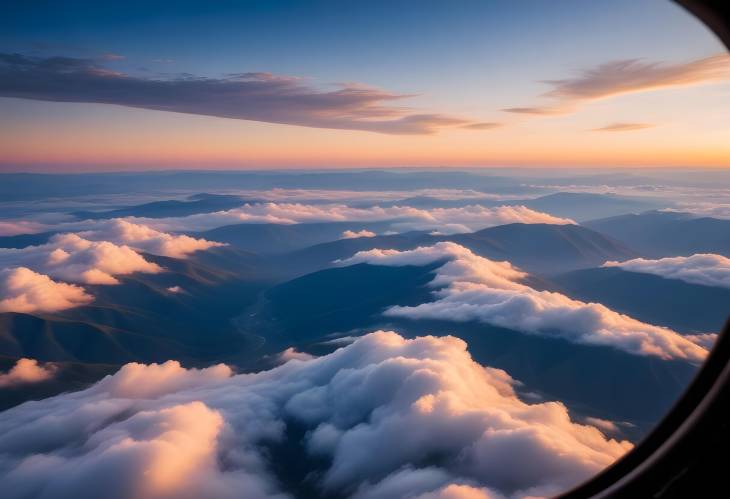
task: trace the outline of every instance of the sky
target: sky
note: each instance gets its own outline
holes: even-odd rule
[[[257,1],[104,3],[87,1],[29,2],[11,0],[3,3],[0,32],[0,171],[91,171],[157,169],[223,169],[478,166],[581,167],[730,167],[730,112],[725,104],[730,96],[730,58],[719,41],[702,24],[672,2],[661,0],[572,1],[427,1],[315,2]]]

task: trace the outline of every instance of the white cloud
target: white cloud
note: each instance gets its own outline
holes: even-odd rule
[[[237,190],[231,192],[246,198],[278,202],[306,202],[315,201],[344,202],[356,200],[363,202],[395,201],[415,197],[428,197],[440,200],[494,200],[525,199],[520,195],[508,195],[482,192],[470,189],[453,189],[443,188],[388,191],[362,191],[331,189],[295,189],[276,188],[268,190]]]
[[[92,241],[73,233],[54,235],[47,244],[19,249],[0,249],[0,267],[5,268],[23,266],[66,281],[93,284],[116,284],[120,282],[113,276],[130,274],[135,272],[154,273],[161,272],[162,268],[156,264],[148,261],[127,245],[118,245],[108,241]]]
[[[698,201],[694,202],[683,202],[677,203],[677,208],[667,208],[659,211],[685,213],[690,213],[699,217],[707,217],[723,219],[730,219],[730,202],[711,202]]]
[[[0,373],[0,388],[5,388],[37,383],[51,379],[55,374],[57,370],[56,366],[52,364],[40,365],[36,359],[20,358],[16,363],[7,373]]]
[[[347,230],[342,233],[342,239],[347,239],[375,237],[377,234],[371,231],[363,229],[364,230],[358,231]]]
[[[248,204],[230,210],[182,217],[154,219],[130,218],[130,221],[168,231],[204,230],[225,225],[240,223],[260,223],[291,224],[313,222],[342,222],[391,221],[394,227],[403,230],[429,230],[436,229],[443,233],[469,232],[489,227],[511,223],[574,224],[570,219],[557,217],[522,206],[508,206],[488,207],[477,205],[453,208],[442,208],[424,209],[407,206],[375,206],[363,208],[334,203],[322,204],[281,203],[267,202]]]
[[[388,266],[423,265],[440,261],[446,262],[437,270],[431,285],[437,288],[434,301],[416,306],[394,306],[385,311],[385,315],[415,319],[436,319],[458,321],[478,321],[529,333],[560,337],[576,343],[610,346],[632,354],[657,356],[664,359],[682,359],[694,362],[701,362],[708,353],[705,349],[670,329],[644,323],[614,311],[599,303],[583,303],[556,292],[538,291],[519,282],[528,275],[506,262],[496,262],[476,255],[466,248],[454,243],[443,242],[429,247],[421,247],[409,251],[383,250],[377,249],[360,252],[341,263],[347,264],[363,262]]]
[[[289,347],[278,355],[278,360],[281,362],[287,362],[291,360],[298,360],[303,361],[310,360],[314,358],[314,356],[308,353],[299,351],[292,347]]]
[[[109,241],[119,245],[127,245],[138,250],[153,254],[177,258],[184,258],[192,253],[214,247],[226,246],[222,243],[195,238],[185,235],[174,235],[159,231],[145,225],[133,223],[123,219],[112,219],[96,223],[93,230],[80,233],[83,237],[98,241]]]
[[[162,364],[151,364],[129,363],[122,367],[115,376],[107,377],[98,383],[99,387],[114,397],[127,398],[153,398],[177,391],[191,389],[228,378],[234,373],[226,364],[219,364],[203,369],[184,369],[179,362],[170,360]]]
[[[695,254],[688,257],[668,257],[654,260],[639,258],[622,262],[608,261],[602,266],[607,267],[619,267],[627,271],[652,274],[671,279],[678,279],[689,283],[717,287],[730,288],[730,258],[715,254]]]
[[[439,467],[428,467],[417,469],[406,467],[388,476],[374,485],[366,483],[354,494],[353,499],[378,499],[391,498],[414,499],[502,499],[503,495],[471,483],[455,483],[458,479]]]
[[[498,499],[503,496],[485,488],[479,488],[468,485],[460,484],[449,484],[435,491],[429,492],[418,496],[417,499]]]
[[[83,288],[78,286],[54,281],[49,276],[37,273],[25,267],[12,268],[0,270],[0,312],[16,312],[23,313],[46,312],[53,312],[84,305],[93,301],[93,297],[85,292]]]
[[[181,286],[171,286],[165,289],[169,292],[174,294],[185,293],[184,287],[183,289]]]
[[[123,498],[282,497],[264,447],[284,443],[286,426],[293,423],[307,431],[305,439],[286,443],[301,446],[312,458],[315,486],[347,496],[373,497],[371,492],[408,490],[415,498],[475,498],[530,495],[537,490],[558,492],[598,472],[632,447],[628,442],[609,439],[594,427],[573,422],[561,402],[526,404],[512,390],[513,381],[504,371],[483,367],[472,360],[463,341],[452,337],[405,339],[392,332],[376,332],[321,358],[287,363],[270,371],[233,376],[219,365],[214,372],[184,370],[177,365],[131,365],[86,390],[19,406],[0,413],[0,480],[7,498],[37,497],[50,490],[57,499],[95,497],[102,486],[108,499]]]

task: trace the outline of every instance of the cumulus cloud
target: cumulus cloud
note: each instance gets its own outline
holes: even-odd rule
[[[235,223],[260,223],[291,224],[311,222],[380,221],[391,221],[394,228],[402,230],[427,230],[436,229],[443,233],[469,232],[489,227],[511,223],[574,224],[573,220],[554,216],[519,205],[490,207],[476,205],[454,208],[442,208],[424,209],[407,206],[388,206],[354,207],[338,203],[314,204],[265,202],[267,203],[248,203],[238,208],[213,213],[199,214],[184,217],[153,219],[136,219],[135,222],[155,227],[161,230],[203,230]]]
[[[48,275],[71,282],[112,285],[119,282],[114,276],[131,274],[135,272],[156,273],[163,271],[161,267],[144,259],[141,255],[128,246],[115,244],[108,241],[91,241],[73,233],[54,235],[47,244],[19,249],[0,249],[0,268],[23,266]]]
[[[598,428],[573,422],[565,406],[558,402],[526,404],[513,392],[513,380],[504,371],[483,367],[471,359],[462,340],[451,337],[425,337],[407,340],[392,332],[375,332],[324,357],[287,363],[270,371],[233,376],[221,369],[214,374],[180,368],[132,364],[88,389],[16,407],[0,413],[0,481],[8,499],[34,497],[51,490],[56,498],[95,498],[102,483],[108,498],[283,498],[274,470],[287,464],[268,465],[275,455],[266,450],[275,445],[298,446],[310,458],[299,463],[311,467],[310,479],[318,489],[344,496],[445,498],[524,497],[539,491],[554,493],[567,488],[599,471],[631,448],[631,443],[607,438]],[[288,440],[287,428],[293,424],[305,430],[305,437]]]
[[[32,313],[37,312],[54,312],[88,304],[94,299],[81,287],[52,280],[49,276],[37,273],[25,267],[0,270],[0,312]]]
[[[641,258],[634,259],[622,262],[610,261],[605,263],[603,267],[618,267],[632,272],[653,274],[670,279],[678,279],[693,284],[717,287],[730,288],[730,259],[718,254],[695,254],[688,257],[668,257],[654,260]]]
[[[608,132],[614,132],[631,131],[638,130],[655,127],[657,125],[646,123],[636,123],[620,122],[616,122],[597,128],[591,129],[591,131]]]
[[[443,261],[430,285],[436,288],[434,301],[414,306],[393,306],[385,311],[385,315],[415,319],[434,319],[458,321],[478,321],[534,334],[554,336],[578,343],[613,347],[632,354],[656,356],[665,359],[681,359],[693,362],[701,362],[707,354],[707,350],[679,334],[667,328],[647,324],[612,310],[599,303],[586,303],[572,299],[560,293],[536,290],[520,282],[528,275],[506,262],[497,262],[476,255],[466,248],[452,242],[442,242],[432,246],[406,251],[376,249],[359,252],[342,263],[366,263],[391,266],[422,265]]]
[[[118,244],[128,245],[138,250],[154,254],[176,258],[184,258],[193,253],[215,247],[225,246],[225,244],[200,238],[195,238],[185,235],[175,235],[159,231],[145,225],[133,223],[123,219],[112,219],[96,223],[93,230],[80,233],[83,237],[95,240],[109,241]]]
[[[299,351],[292,347],[289,347],[278,355],[278,360],[282,362],[287,362],[291,360],[299,360],[303,361],[310,360],[314,358],[314,356],[308,353]]]
[[[377,499],[392,498],[415,499],[496,499],[503,498],[503,495],[483,487],[479,487],[473,484],[455,483],[455,478],[441,468],[431,467],[416,469],[407,467],[388,476],[375,485],[365,484],[354,494],[353,499]]]
[[[174,235],[159,231],[147,226],[120,219],[91,222],[93,229],[75,233],[61,233],[51,237],[47,244],[16,249],[8,248],[0,248],[0,268],[26,267],[49,276],[71,282],[112,285],[119,282],[115,276],[126,275],[136,272],[157,273],[163,270],[160,266],[145,259],[138,251],[179,258],[184,258],[195,252],[225,244],[191,237],[186,235]]]
[[[707,83],[730,78],[730,58],[726,53],[682,63],[670,63],[648,62],[637,59],[612,61],[590,68],[571,78],[543,81],[552,88],[542,96],[550,101],[546,104],[524,107],[505,108],[507,112],[523,114],[543,115],[562,114],[572,112],[585,103],[596,100],[610,98],[619,95]]]
[[[169,292],[175,294],[185,293],[185,291],[183,287],[175,285],[177,286],[171,286],[165,289]]]
[[[232,369],[224,364],[219,364],[203,369],[184,369],[179,362],[171,360],[161,364],[151,364],[129,363],[122,367],[115,376],[107,377],[98,383],[99,388],[108,393],[113,397],[136,399],[156,398],[166,394],[184,390],[188,390],[229,378],[233,373]]]
[[[56,366],[52,364],[40,365],[36,359],[20,358],[16,363],[7,373],[0,373],[0,388],[4,388],[13,387],[36,383],[51,379],[55,374],[57,370]]]
[[[342,233],[342,239],[346,239],[375,237],[377,234],[371,231],[363,229],[364,230],[357,231],[347,230]]]
[[[430,134],[443,128],[470,124],[470,120],[443,114],[417,112],[396,104],[412,95],[399,94],[359,84],[346,84],[332,90],[322,90],[306,84],[301,78],[258,72],[230,74],[220,78],[209,78],[186,75],[154,78],[135,76],[110,70],[99,60],[59,57],[40,58],[16,54],[0,54],[0,96],[48,101],[111,104],[145,109],[322,128],[371,131],[388,134]]]

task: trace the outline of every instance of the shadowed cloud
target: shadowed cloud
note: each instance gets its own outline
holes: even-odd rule
[[[450,336],[407,339],[394,332],[378,331],[318,359],[289,351],[295,358],[272,370],[235,376],[225,364],[202,369],[186,369],[173,360],[162,364],[128,364],[86,390],[18,406],[0,414],[0,479],[8,499],[42,497],[45,490],[58,499],[95,499],[102,486],[108,499],[218,498],[288,499],[294,496],[282,490],[275,469],[288,469],[292,461],[270,451],[272,445],[285,444],[302,452],[301,464],[317,496],[365,499],[403,498],[418,499],[529,497],[555,495],[605,468],[632,447],[629,441],[607,437],[599,427],[576,423],[560,401],[529,404],[519,398],[513,387],[519,383],[503,371],[478,364],[468,354],[466,342]],[[303,428],[305,436],[292,438],[288,428]]]
[[[207,78],[190,75],[175,75],[164,78],[146,78],[117,72],[104,67],[98,60],[63,57],[38,58],[17,54],[0,54],[0,96],[46,101],[112,104],[136,108],[320,128],[359,130],[391,134],[429,134],[445,127],[473,124],[468,120],[443,114],[419,113],[393,103],[412,96],[347,82],[334,90],[324,91],[307,85],[299,78],[260,72],[236,73],[219,78]]]

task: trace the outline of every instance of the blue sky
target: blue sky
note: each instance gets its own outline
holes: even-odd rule
[[[263,72],[299,77],[307,86],[325,91],[337,88],[334,84],[354,82],[377,87],[399,95],[414,95],[396,104],[439,115],[466,116],[477,122],[503,122],[504,108],[532,105],[539,96],[549,90],[543,80],[561,79],[608,61],[639,59],[649,62],[683,63],[721,53],[721,45],[707,29],[672,2],[661,0],[625,0],[598,2],[576,0],[490,1],[469,0],[453,2],[427,1],[350,2],[223,1],[215,2],[93,2],[89,1],[49,2],[5,2],[0,27],[0,52],[40,58],[58,56],[97,60],[107,70],[145,79],[176,78],[181,74],[217,78],[230,73]],[[44,104],[0,97],[0,110],[25,130],[40,129],[69,118],[82,130],[84,126],[98,129],[99,119],[139,121],[139,112],[111,111],[98,104]],[[178,127],[203,126],[178,115]],[[15,149],[11,158],[32,157]],[[148,115],[151,122],[160,119],[169,127],[169,120]],[[281,141],[294,132],[284,128]],[[236,155],[229,146],[224,156]],[[646,121],[640,116],[629,121]]]

